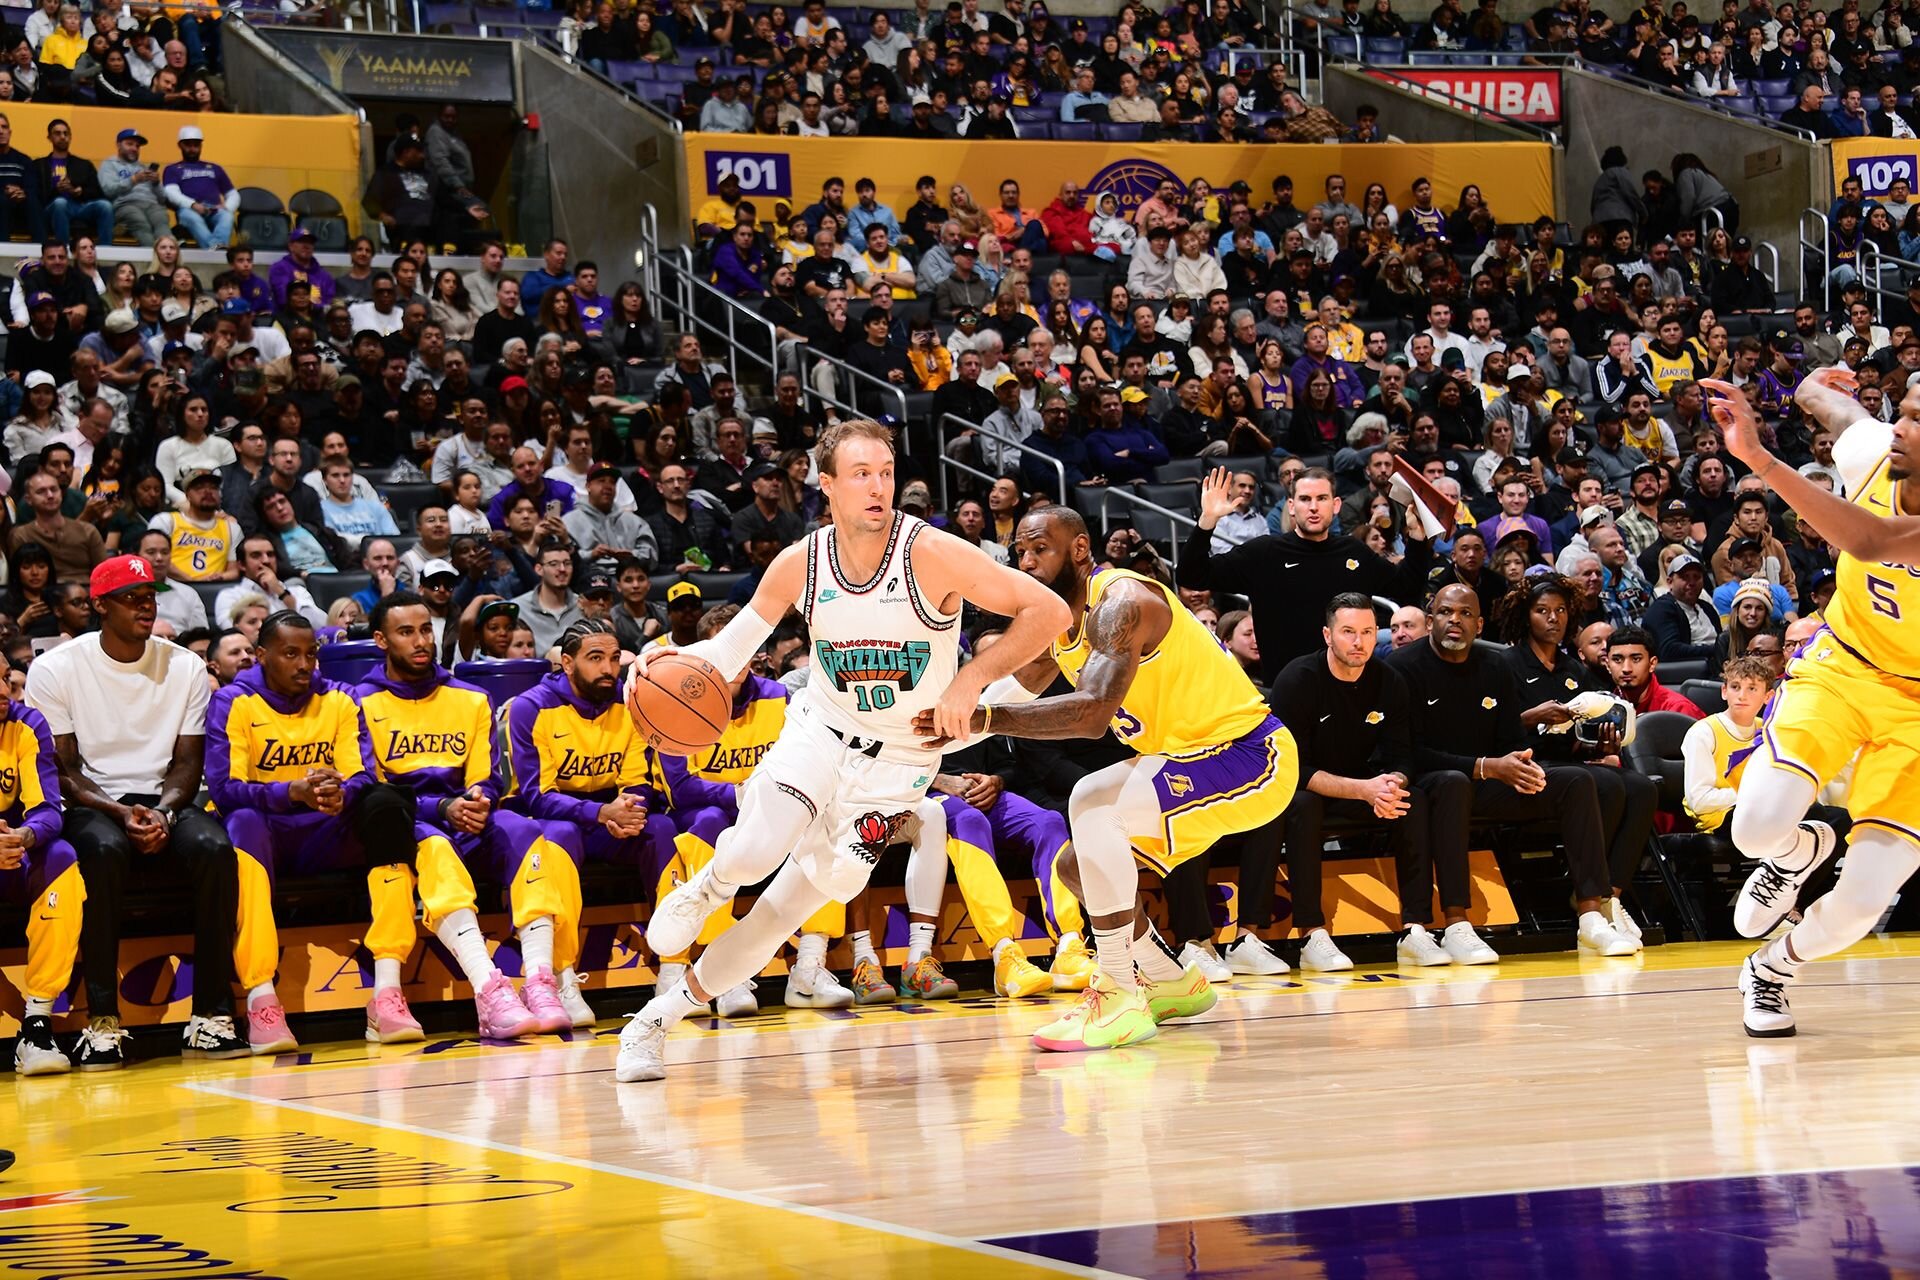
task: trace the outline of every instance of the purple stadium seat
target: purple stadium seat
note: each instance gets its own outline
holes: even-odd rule
[[[1051,125],[1052,136],[1055,140],[1068,141],[1091,141],[1096,139],[1099,127],[1095,122],[1057,122]]]
[[[1400,38],[1366,38],[1363,42],[1364,56],[1367,61],[1384,62],[1399,62],[1405,59],[1407,50],[1406,41]]]
[[[483,690],[496,712],[508,700],[535,687],[552,670],[543,657],[480,662],[469,661],[456,664],[453,673],[455,678]]]
[[[423,5],[423,19],[429,29],[444,25],[473,22],[474,17],[471,5],[463,1],[458,3],[427,3]]]
[[[1778,78],[1776,79],[1758,79],[1752,82],[1750,90],[1755,96],[1775,96],[1789,94],[1792,86],[1789,78]]]
[[[1100,126],[1100,132],[1106,140],[1116,142],[1137,142],[1142,140],[1145,126],[1136,122],[1108,123]]]
[[[656,78],[654,65],[643,60],[610,60],[607,64],[607,77],[616,83],[627,84],[643,81],[652,81]]]
[[[348,684],[357,684],[375,672],[384,663],[384,652],[375,640],[351,640],[337,642],[320,647],[319,664],[321,674],[330,680]]]

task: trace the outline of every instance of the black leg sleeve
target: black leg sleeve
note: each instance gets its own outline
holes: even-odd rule
[[[368,867],[402,864],[412,866],[417,849],[414,833],[415,806],[412,794],[388,783],[377,783],[365,789],[358,797],[350,814],[351,826],[365,853]]]
[[[1167,905],[1169,927],[1174,945],[1189,941],[1206,941],[1211,939],[1213,928],[1208,903],[1209,890],[1208,875],[1210,855],[1203,853],[1175,867],[1163,882]]]
[[[1612,885],[1623,890],[1630,887],[1647,853],[1653,833],[1658,801],[1658,787],[1652,780],[1639,773],[1625,769],[1595,766],[1596,776],[1604,774],[1622,791],[1620,826],[1609,830],[1609,865]]]
[[[62,836],[74,847],[87,894],[80,935],[81,960],[90,1017],[118,1016],[118,954],[127,879],[133,854],[132,845],[123,828],[109,816],[94,809],[75,807],[65,813]]]
[[[1302,787],[1295,795],[1283,817],[1285,824],[1285,848],[1289,891],[1292,897],[1292,921],[1295,928],[1303,931],[1325,925],[1322,903],[1322,878],[1323,834],[1327,802],[1325,798]]]
[[[192,1008],[197,1017],[221,1014],[231,1010],[232,953],[236,930],[238,899],[236,854],[225,830],[211,814],[197,809],[182,810],[170,833],[167,853],[180,861],[195,890],[195,947]]]

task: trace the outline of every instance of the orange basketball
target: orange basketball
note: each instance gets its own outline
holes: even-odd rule
[[[731,719],[731,697],[728,682],[704,659],[677,652],[653,660],[644,675],[629,675],[626,702],[636,728],[650,746],[666,755],[687,756],[717,744]]]

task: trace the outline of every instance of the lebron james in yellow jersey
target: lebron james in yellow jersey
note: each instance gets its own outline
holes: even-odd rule
[[[1747,1034],[1765,1037],[1795,1034],[1786,991],[1805,962],[1839,952],[1864,937],[1920,863],[1920,640],[1920,487],[1912,474],[1920,464],[1920,378],[1906,387],[1893,425],[1866,416],[1852,397],[1852,372],[1837,365],[1808,375],[1796,392],[1796,403],[1808,418],[1839,433],[1833,452],[1847,495],[1839,498],[1800,476],[1765,450],[1753,411],[1729,384],[1706,381],[1728,449],[1843,552],[1836,568],[1837,588],[1817,633],[1792,657],[1740,784],[1731,837],[1744,853],[1762,860],[1736,901],[1735,924],[1750,937],[1769,932],[1793,903],[1801,884],[1834,850],[1833,832],[1825,824],[1800,821],[1821,786],[1854,760],[1847,806],[1854,820],[1846,858],[1834,889],[1814,902],[1791,930],[1775,936],[1748,960],[1741,976]]]
[[[971,732],[1046,739],[1097,737],[1109,728],[1139,756],[1090,774],[1075,786],[1068,804],[1073,850],[1062,858],[1063,876],[1083,904],[1094,935],[1100,972],[1075,1010],[1034,1033],[1037,1046],[1063,1051],[1117,1047],[1152,1037],[1161,1021],[1203,1013],[1216,998],[1198,967],[1180,968],[1137,906],[1137,862],[1165,875],[1227,834],[1252,830],[1281,816],[1291,799],[1299,776],[1295,744],[1243,671],[1201,623],[1160,583],[1129,571],[1095,568],[1086,526],[1077,512],[1058,506],[1038,509],[1019,522],[1012,547],[1017,566],[1067,600],[1075,622],[1042,659],[987,688]],[[1059,674],[1075,687],[1073,693],[1034,700]],[[1144,991],[1135,978],[1135,964],[1146,979]]]

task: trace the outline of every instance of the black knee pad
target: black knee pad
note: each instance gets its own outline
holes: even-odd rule
[[[414,837],[415,803],[411,793],[381,782],[369,787],[356,802],[351,817],[352,829],[366,855],[368,866],[380,866],[397,864],[413,865],[417,848]]]

